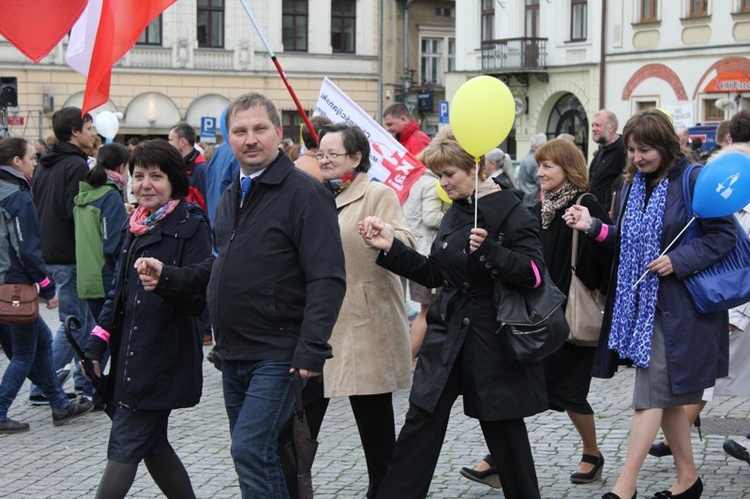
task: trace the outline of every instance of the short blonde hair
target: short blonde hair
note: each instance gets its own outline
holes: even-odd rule
[[[455,167],[471,174],[476,165],[474,157],[463,149],[456,139],[450,127],[443,127],[436,135],[424,151],[423,150],[424,163],[429,169],[433,171],[447,167]],[[484,165],[484,156],[481,156],[479,164],[480,172],[482,172]]]

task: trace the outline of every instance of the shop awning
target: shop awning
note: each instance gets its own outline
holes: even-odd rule
[[[708,93],[746,92],[750,92],[750,76],[746,74],[738,72],[723,72],[725,73],[720,73],[707,84],[704,91]]]

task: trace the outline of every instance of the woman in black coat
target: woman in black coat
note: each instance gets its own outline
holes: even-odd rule
[[[541,239],[548,272],[558,289],[568,296],[572,278],[571,261],[573,235],[578,238],[576,276],[590,289],[606,291],[614,253],[566,225],[563,215],[574,204],[585,206],[593,216],[611,223],[606,211],[592,194],[587,194],[589,186],[585,157],[572,141],[559,138],[545,143],[535,151],[535,159],[539,167],[538,174],[544,198],[534,211],[542,226]],[[601,478],[604,459],[598,447],[593,409],[587,399],[590,387],[596,345],[583,346],[565,342],[562,347],[544,360],[549,409],[566,412],[581,438],[583,456],[576,472],[569,477],[573,483],[589,483]],[[497,468],[490,455],[475,469],[463,468],[460,474],[474,481],[498,487]]]
[[[133,189],[139,204],[122,236],[114,290],[109,294],[87,346],[86,356],[95,362],[95,370],[99,370],[98,362],[107,346],[111,349],[110,375],[104,395],[113,422],[108,447],[108,462],[97,492],[97,498],[125,497],[135,477],[138,464],[143,459],[154,480],[167,497],[195,498],[186,470],[167,440],[168,419],[172,409],[194,406],[199,402],[202,388],[202,326],[199,316],[205,305],[205,296],[145,292],[134,266],[137,257],[149,256],[180,267],[203,261],[211,254],[211,238],[209,225],[202,211],[184,200],[189,186],[181,154],[163,139],[142,142],[133,151],[128,166],[134,180]]]
[[[479,420],[491,454],[500,465],[503,490],[507,498],[539,498],[539,490],[524,418],[545,410],[547,405],[542,364],[508,365],[497,331],[496,308],[493,302],[494,281],[499,278],[509,285],[530,290],[540,285],[544,269],[537,221],[512,191],[502,190],[490,179],[483,181],[475,194],[473,158],[461,148],[450,130],[446,129],[437,136],[424,152],[425,164],[440,177],[441,185],[454,202],[443,219],[429,258],[421,255],[394,238],[392,230],[376,217],[368,217],[360,223],[359,230],[366,242],[381,250],[378,264],[429,288],[443,286],[443,292],[431,306],[427,315],[428,329],[418,358],[406,421],[399,435],[389,467],[377,494],[381,498],[426,498],[448,424],[451,407],[459,394],[463,395],[465,414]],[[479,207],[478,227],[474,228],[474,203]]]

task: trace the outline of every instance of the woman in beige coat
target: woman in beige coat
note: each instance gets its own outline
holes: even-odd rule
[[[326,362],[323,373],[324,398],[348,396],[359,430],[367,465],[369,478],[367,497],[373,497],[386,470],[395,441],[395,426],[391,395],[393,391],[410,387],[411,383],[409,329],[404,303],[404,288],[400,277],[375,264],[378,251],[364,243],[357,230],[358,221],[373,213],[390,224],[396,237],[411,247],[415,247],[416,243],[408,228],[395,192],[384,184],[370,180],[366,172],[369,168],[369,143],[361,128],[337,122],[321,129],[319,151],[316,155],[326,185],[335,193],[346,264],[347,292],[330,340],[334,357]],[[323,412],[314,416],[322,420]]]

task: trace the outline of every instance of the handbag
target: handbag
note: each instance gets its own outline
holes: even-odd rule
[[[29,284],[0,284],[0,323],[9,324],[28,324],[34,322],[39,315],[38,294],[36,286]]]
[[[498,333],[505,351],[508,364],[532,364],[542,360],[562,346],[569,334],[569,327],[562,306],[565,301],[565,295],[554,285],[545,267],[541,284],[536,289],[526,290],[506,286],[499,278],[495,283],[494,297],[497,308]]]
[[[600,334],[606,300],[606,295],[598,289],[591,290],[576,276],[579,236],[578,232],[574,231],[572,239],[571,264],[571,280],[567,300],[565,315],[569,325],[570,331],[567,341],[575,345],[589,347],[597,346]],[[576,202],[579,206],[583,198],[588,193],[583,193]]]
[[[738,234],[738,240],[733,250],[720,261],[709,267],[684,279],[684,283],[697,311],[704,314],[728,310],[750,301],[750,240],[735,216],[731,216]],[[692,209],[692,190],[690,186],[690,174],[698,165],[692,164],[685,169],[682,181],[683,194],[688,220],[692,220],[694,215]],[[702,235],[700,228],[696,225],[690,223],[682,245]]]

